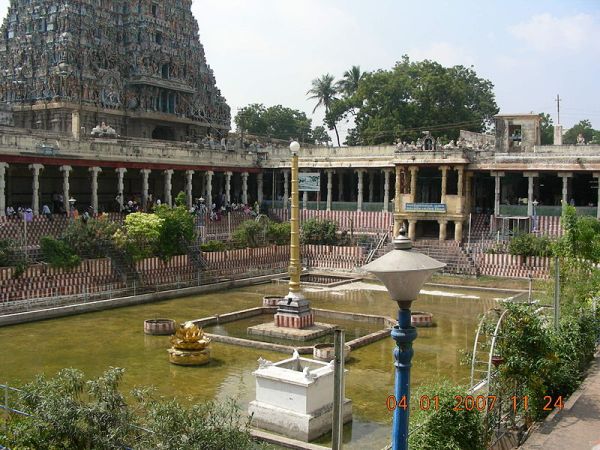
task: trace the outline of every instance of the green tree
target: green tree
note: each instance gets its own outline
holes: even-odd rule
[[[552,145],[554,142],[554,126],[553,121],[550,115],[546,113],[540,113],[541,121],[541,145]]]
[[[446,67],[432,61],[411,62],[405,55],[391,70],[379,70],[365,75],[347,106],[359,105],[355,120],[355,128],[350,131],[347,141],[348,145],[393,143],[399,139],[413,141],[420,137],[423,130],[430,130],[434,136],[456,139],[461,129],[481,132],[491,125],[493,116],[498,112],[491,82],[479,77],[473,69],[462,66]]]
[[[312,80],[312,88],[306,93],[309,95],[309,99],[317,100],[317,104],[313,110],[313,114],[319,107],[324,107],[326,116],[328,114],[332,103],[336,98],[336,90],[334,80],[334,76],[330,74],[326,74],[318,78]],[[337,140],[338,146],[341,146],[338,130],[335,122],[330,124],[328,123],[335,132]]]
[[[239,110],[234,120],[235,121],[238,132],[244,131],[261,136],[266,136],[268,126],[264,118],[266,107],[262,104],[251,104]]]
[[[120,230],[115,233],[114,238],[117,245],[128,253],[134,261],[149,257],[155,256],[158,251],[158,243],[161,235],[164,219],[150,213],[138,213],[128,214],[125,219],[124,231]]]
[[[337,226],[337,222],[329,220],[310,219],[302,223],[301,232],[301,239],[303,244],[334,245],[338,245]]]
[[[79,265],[81,261],[80,257],[76,253],[67,243],[62,240],[58,240],[49,236],[41,237],[40,246],[44,261],[48,263],[51,267],[71,269]]]
[[[567,130],[563,137],[563,143],[573,145],[577,143],[577,138],[580,133],[585,139],[586,143],[590,143],[594,138],[598,132],[592,128],[591,122],[589,120],[585,119],[576,124],[571,128]]]
[[[336,88],[337,92],[346,97],[349,97],[355,94],[358,89],[359,82],[364,78],[364,74],[358,65],[353,65],[349,70],[345,71],[343,75],[341,80],[336,83]]]
[[[183,205],[171,208],[167,205],[160,205],[154,210],[157,217],[163,220],[160,229],[160,233],[157,244],[157,253],[159,257],[165,261],[176,255],[187,253],[187,248],[192,242],[194,238],[194,222],[192,216]]]
[[[313,131],[312,133],[312,137],[315,143],[318,144],[324,144],[331,141],[331,138],[324,127],[322,126],[316,126]]]
[[[312,123],[305,113],[301,111],[279,105],[266,107],[262,104],[250,104],[239,111],[235,118],[238,131],[244,130],[250,134],[278,139],[287,140],[291,138],[297,139],[304,142],[312,142]]]

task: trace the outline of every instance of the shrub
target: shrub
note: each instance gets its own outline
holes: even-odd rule
[[[255,220],[247,220],[240,225],[232,234],[232,239],[233,243],[236,248],[244,248],[249,247],[254,248],[263,245],[266,241],[266,231],[263,223],[256,222]]]
[[[302,225],[301,233],[302,243],[305,244],[330,245],[337,245],[338,241],[337,232],[337,225],[335,222],[328,220],[323,220],[311,219],[306,221]]]
[[[539,237],[528,233],[515,236],[511,240],[508,249],[509,253],[513,255],[530,256],[551,256],[553,252],[552,245],[552,241],[546,236],[541,236]]]
[[[40,244],[41,250],[45,261],[52,267],[69,269],[78,266],[82,260],[80,258],[75,252],[66,242],[47,236],[41,239]]]
[[[187,198],[186,194],[182,191],[180,191],[175,198],[175,205],[178,207],[186,207],[187,205]]]
[[[201,245],[201,250],[205,252],[213,252],[222,251],[226,250],[227,247],[224,242],[215,240],[211,240]]]
[[[13,248],[13,243],[9,240],[3,238],[0,242],[0,267],[9,267],[15,263],[15,252]]]
[[[157,245],[158,255],[164,260],[168,260],[173,256],[187,253],[187,247],[193,241],[195,233],[194,221],[192,216],[185,207],[180,206],[172,208],[166,205],[162,205],[155,208],[155,215],[163,221],[160,229],[160,233]]]
[[[268,241],[273,244],[280,245],[288,245],[290,241],[291,224],[289,222],[285,222],[279,223],[271,221],[268,225],[267,232]]]
[[[125,232],[117,231],[113,237],[118,246],[124,250],[134,261],[153,256],[158,252],[158,245],[164,220],[155,214],[141,213],[134,213],[126,216],[124,228]]]
[[[120,227],[113,222],[103,219],[89,219],[87,223],[81,220],[71,222],[67,227],[62,236],[62,240],[70,246],[76,254],[83,258],[97,258],[107,256],[103,248],[100,244],[101,241],[110,241],[115,233]]]

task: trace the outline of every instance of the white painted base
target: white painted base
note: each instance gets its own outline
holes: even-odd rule
[[[250,401],[248,412],[252,417],[252,426],[277,433],[288,437],[306,442],[311,441],[331,431],[332,423],[332,404],[317,411],[313,415],[299,413],[284,409],[260,402]],[[343,410],[343,422],[347,423],[352,421],[352,400],[345,399]]]

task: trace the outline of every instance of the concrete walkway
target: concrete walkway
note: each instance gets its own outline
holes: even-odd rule
[[[524,445],[518,448],[525,450],[600,450],[600,352],[598,352],[587,377],[578,390],[567,401],[563,410],[553,412],[531,435]]]

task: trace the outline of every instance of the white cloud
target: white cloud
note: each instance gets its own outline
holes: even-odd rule
[[[548,13],[533,16],[527,21],[509,27],[509,31],[513,36],[522,41],[533,50],[544,52],[553,52],[560,51],[581,52],[593,50],[600,50],[600,24],[594,16],[582,13],[563,17],[556,17]]]
[[[423,48],[417,48],[409,50],[408,53],[412,60],[420,60],[427,59],[436,61],[445,66],[463,65],[468,66],[474,65],[474,59],[466,49],[448,42],[435,42]]]

